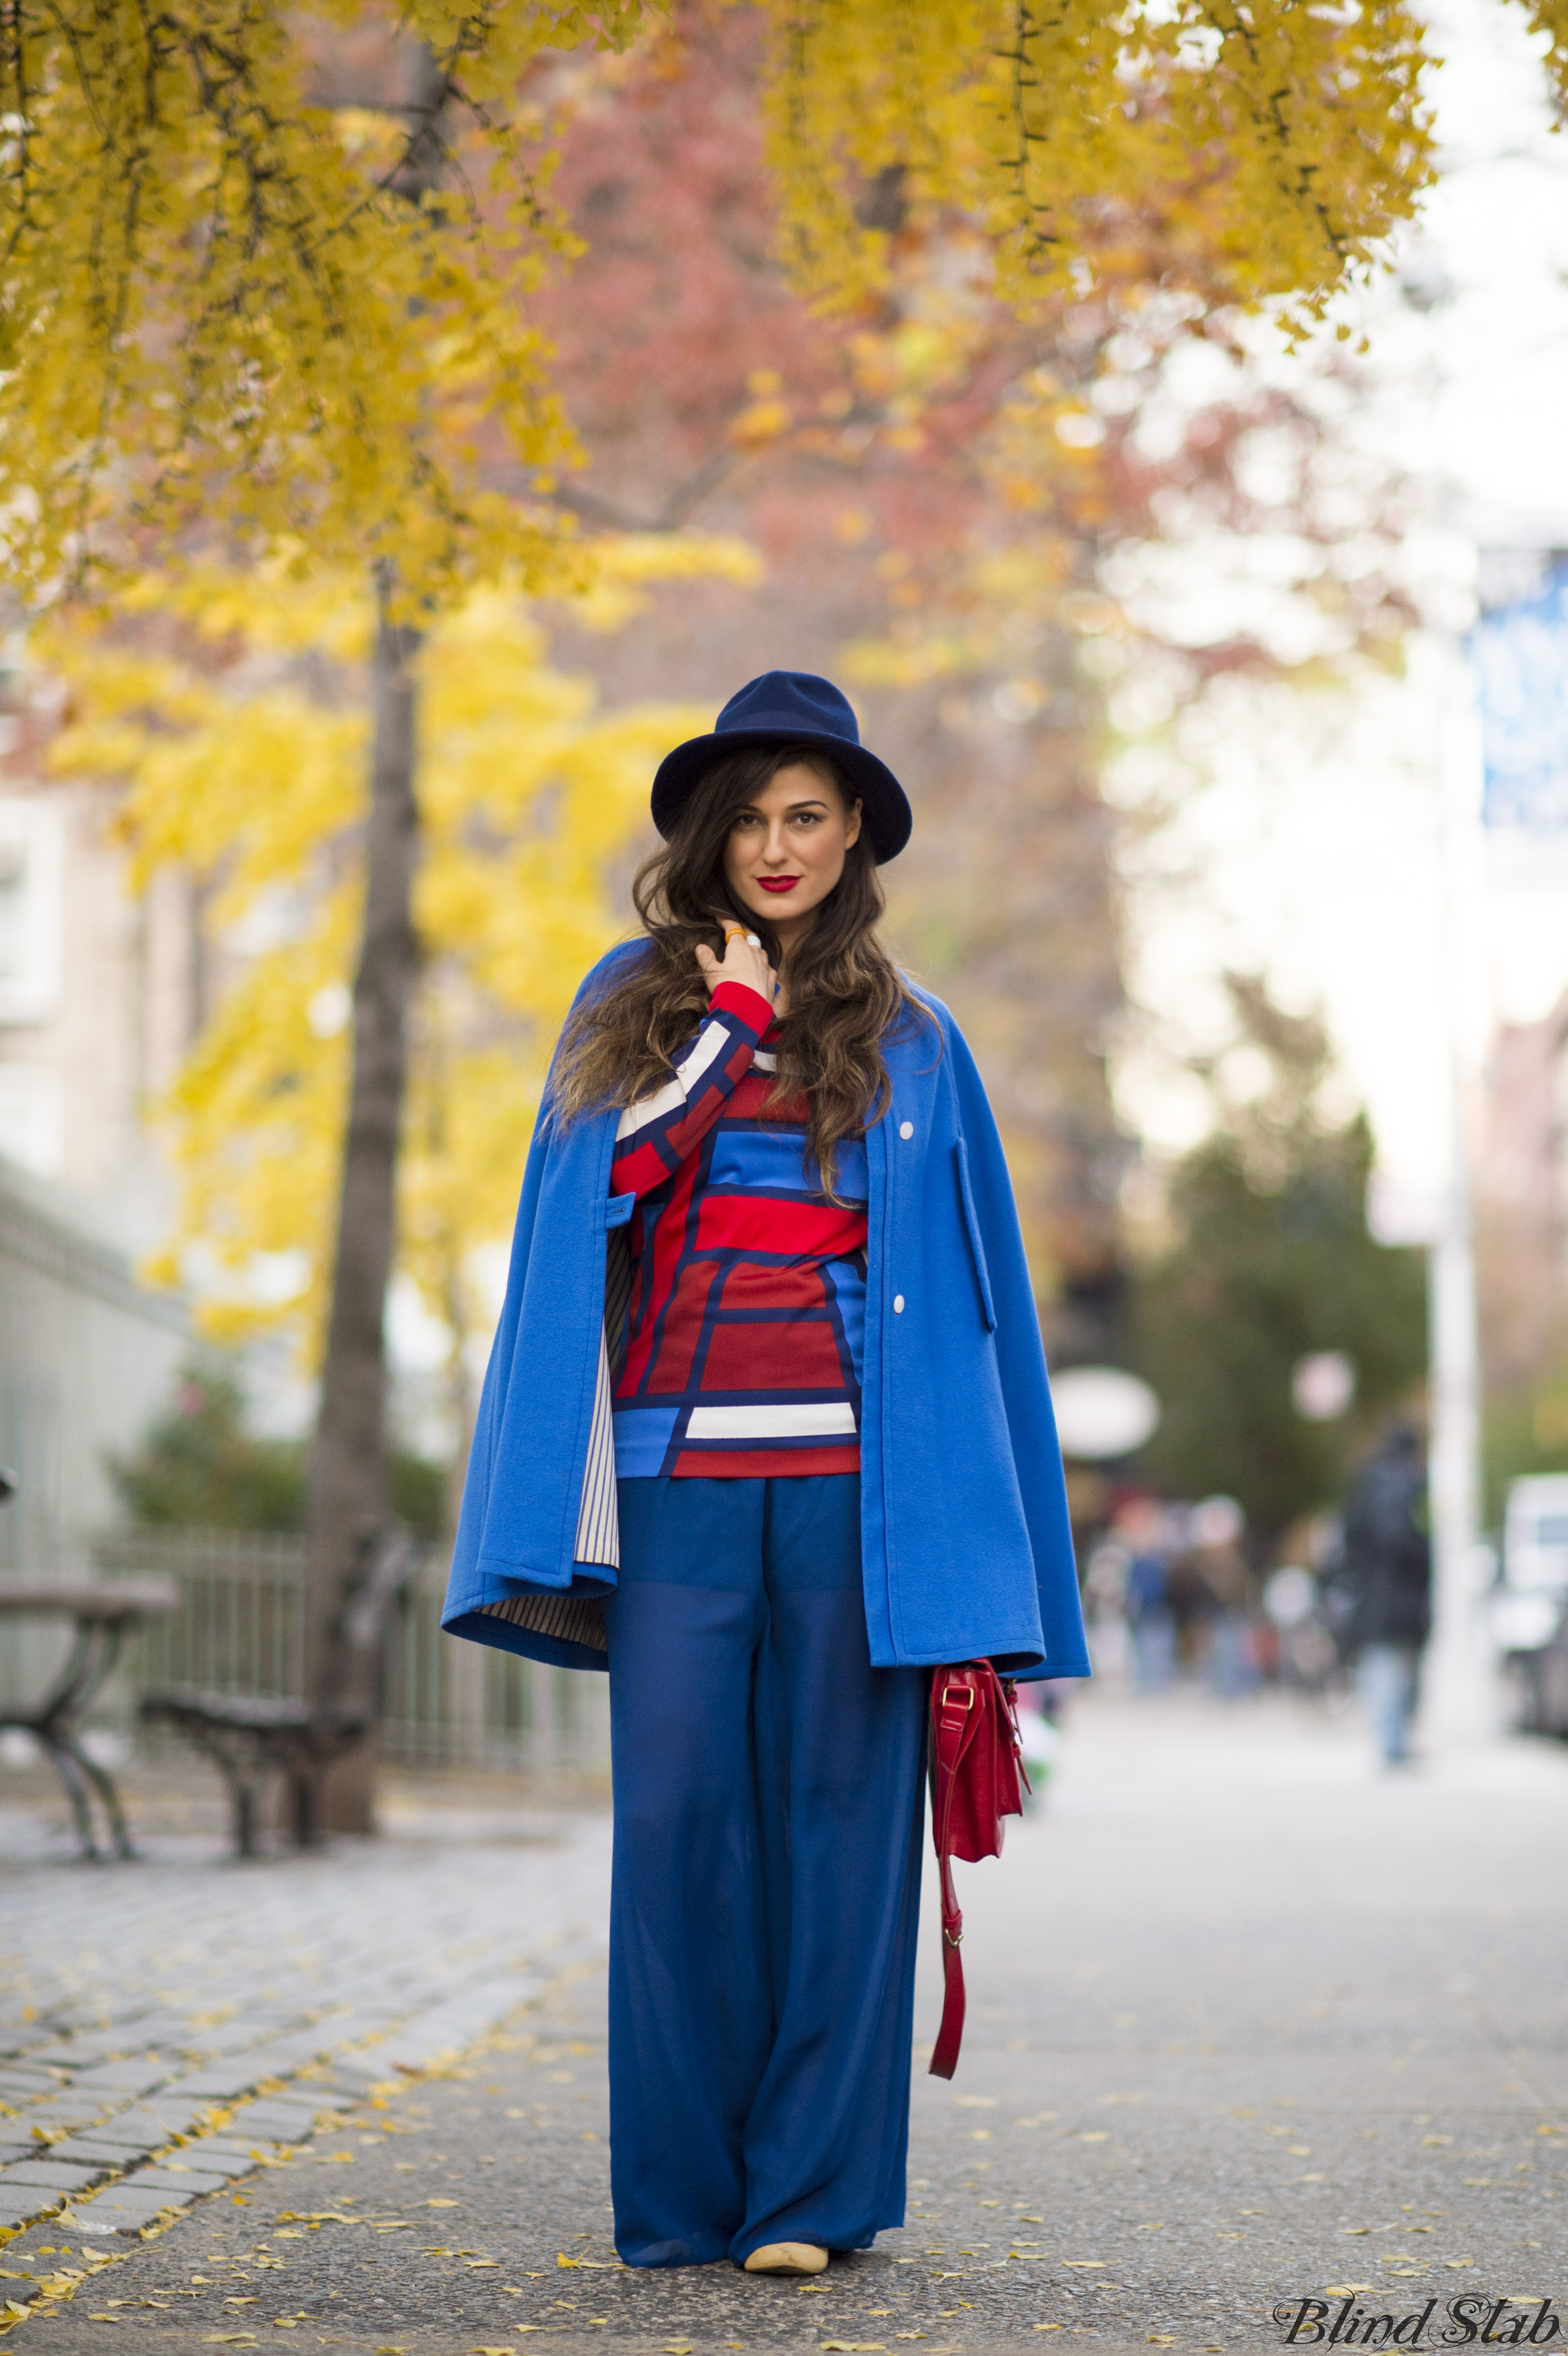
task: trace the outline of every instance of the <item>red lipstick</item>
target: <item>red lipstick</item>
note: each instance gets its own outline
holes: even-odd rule
[[[756,878],[761,889],[771,894],[781,894],[794,889],[801,879],[798,874],[780,877],[768,876]]]

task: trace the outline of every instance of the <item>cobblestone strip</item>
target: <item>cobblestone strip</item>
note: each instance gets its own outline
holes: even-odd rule
[[[323,1875],[317,1858],[277,1866],[251,1905],[231,1877],[176,1872],[149,1912],[143,1889],[98,1885],[78,1904],[56,1878],[21,1932],[18,1979],[42,2001],[0,2000],[0,2329],[25,2312],[48,2276],[5,2265],[5,2245],[43,2219],[87,2238],[86,2265],[105,2262],[117,2237],[139,2235],[280,2157],[388,2083],[421,2073],[470,2046],[542,1987],[537,1966],[599,1948],[608,1843],[593,1823],[569,1844],[531,1852],[387,1847]]]

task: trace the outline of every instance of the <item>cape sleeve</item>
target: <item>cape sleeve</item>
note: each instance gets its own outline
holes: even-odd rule
[[[548,1092],[539,1112],[527,1161],[513,1238],[507,1290],[489,1356],[474,1430],[453,1558],[449,1594],[458,1595],[477,1583],[486,1523],[495,1489],[499,1441],[506,1417],[507,1392],[514,1366],[525,1291],[549,1148]]]
[[[1022,1676],[1084,1676],[1091,1675],[1063,1470],[1033,1289],[1005,1152],[977,1066],[955,1023],[944,1026],[966,1149],[970,1190],[988,1279],[996,1348],[1013,1457],[1036,1569],[1040,1614],[1049,1665]]]
[[[511,1250],[507,1289],[486,1369],[468,1462],[449,1587],[447,1619],[481,1595],[487,1578],[524,1585],[577,1584],[567,1547],[547,1534],[557,1524],[568,1533],[575,1520],[576,1500],[569,1496],[571,1447],[581,1421],[581,1401],[548,1353],[518,1348],[526,1316],[531,1312],[530,1332],[547,1332],[558,1348],[579,1331],[596,1341],[602,1322],[600,1301],[592,1300],[594,1219],[602,1221],[609,1140],[599,1145],[600,1120],[584,1119],[562,1140],[552,1116],[551,1079],[547,1080],[525,1168]],[[639,943],[613,949],[586,977],[573,1005],[604,986]],[[553,1234],[570,1248],[539,1254],[539,1216],[549,1186]],[[614,1580],[582,1580],[601,1591]],[[603,1258],[595,1280],[602,1293]],[[583,1376],[592,1391],[592,1365]]]

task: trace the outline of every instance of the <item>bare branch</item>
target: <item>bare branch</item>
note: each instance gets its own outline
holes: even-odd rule
[[[619,502],[585,488],[560,486],[550,496],[553,504],[607,530],[655,533],[673,532],[683,528],[700,503],[731,474],[742,455],[729,447],[714,453],[672,489],[660,509],[654,515],[641,514]]]

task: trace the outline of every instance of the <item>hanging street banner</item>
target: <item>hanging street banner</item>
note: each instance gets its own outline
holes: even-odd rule
[[[1477,679],[1482,726],[1485,821],[1489,828],[1540,836],[1568,834],[1568,552],[1552,552],[1539,559],[1535,581],[1484,612],[1469,636],[1469,650]]]

